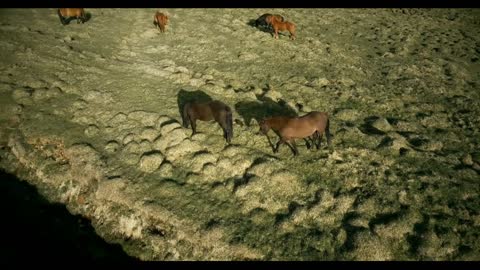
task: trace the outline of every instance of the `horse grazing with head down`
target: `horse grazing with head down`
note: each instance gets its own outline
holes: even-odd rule
[[[298,150],[295,143],[295,139],[303,139],[311,136],[315,137],[313,141],[317,140],[316,147],[318,150],[321,145],[321,141],[324,133],[326,134],[327,144],[330,145],[331,137],[329,129],[329,118],[327,113],[323,112],[316,112],[314,111],[300,117],[296,117],[284,118],[278,133],[280,139],[274,151],[276,154],[281,144],[286,143],[292,151],[294,155],[298,155]]]
[[[191,123],[192,131],[192,136],[197,133],[196,130],[196,120],[207,121],[215,120],[222,128],[224,133],[224,137],[229,144],[233,136],[233,129],[232,112],[231,108],[227,105],[217,100],[205,102],[197,103],[199,102],[190,102],[185,104],[183,110],[182,117],[183,123],[183,127],[187,128]]]
[[[287,21],[279,20],[279,18],[275,16],[267,16],[265,20],[273,29],[274,33],[274,38],[278,40],[278,32],[281,31],[288,31],[290,34],[290,39],[295,40],[296,38],[296,25],[291,22]]]
[[[162,33],[165,32],[165,28],[168,23],[168,21],[169,17],[163,13],[157,11],[154,16],[154,22],[153,22],[155,26],[157,26]]]
[[[73,17],[77,19],[77,23],[82,23],[82,24],[87,20],[85,12],[83,8],[57,8],[57,13],[59,17],[62,24],[63,25],[65,25],[69,23],[68,19]]]
[[[281,15],[277,14],[271,14],[267,13],[260,16],[260,17],[255,20],[255,27],[260,27],[258,26],[267,27],[271,25],[267,22],[267,18],[272,16],[276,17],[279,21],[284,22],[284,18]]]

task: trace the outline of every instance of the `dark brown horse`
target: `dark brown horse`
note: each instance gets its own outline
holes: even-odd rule
[[[82,23],[82,24],[87,20],[85,12],[83,8],[57,8],[57,13],[59,17],[62,24],[63,25],[65,25],[69,23],[69,18],[73,18],[72,17],[77,19],[77,23]]]
[[[295,143],[295,139],[303,139],[314,135],[314,143],[316,139],[317,141],[316,146],[318,150],[321,145],[321,141],[324,133],[326,134],[327,144],[330,145],[330,141],[329,120],[328,114],[324,112],[316,112],[314,111],[300,117],[295,117],[285,118],[283,125],[278,131],[280,139],[274,151],[275,153],[278,152],[279,148],[281,144],[285,143],[289,146],[292,151],[294,155],[298,155],[298,150]]]
[[[219,101],[215,100],[214,101],[202,102],[192,102],[186,103],[183,109],[182,117],[183,123],[183,127],[187,128],[191,123],[192,131],[192,137],[196,132],[196,120],[206,121],[210,121],[214,120],[220,125],[224,132],[224,137],[229,144],[233,136],[232,110],[229,106]]]

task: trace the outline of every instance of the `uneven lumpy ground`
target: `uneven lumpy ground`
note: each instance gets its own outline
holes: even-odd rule
[[[64,204],[71,213],[89,219],[97,234],[110,243],[120,244],[125,252],[143,260],[480,260],[480,63],[480,9],[161,9],[171,18],[164,34],[153,26],[154,9],[87,9],[88,21],[78,25],[75,19],[63,27],[54,9],[1,9],[0,18],[0,168],[35,186],[50,201]],[[332,145],[323,142],[320,150],[307,149],[304,141],[298,140],[300,155],[295,158],[286,145],[275,155],[264,136],[259,133],[258,120],[275,115],[302,115],[312,110],[329,112]],[[189,101],[219,99],[233,108],[234,136],[231,145],[226,144],[220,126],[214,122],[198,122],[196,135],[182,125],[179,107]],[[254,27],[253,21],[264,13],[280,14],[297,25],[297,39],[292,41],[285,32],[275,40],[268,29]],[[277,135],[269,133],[275,144]]]

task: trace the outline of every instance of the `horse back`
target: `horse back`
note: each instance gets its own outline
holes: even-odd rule
[[[84,9],[82,8],[59,8],[59,10],[60,14],[64,17],[83,17],[84,11]]]
[[[162,25],[167,25],[168,23],[168,16],[163,13],[157,11],[154,18],[156,22]]]
[[[294,118],[293,117],[281,116],[274,116],[276,117],[272,117],[265,119],[266,124],[272,129],[275,131],[278,131],[287,125],[290,120]]]
[[[314,111],[315,112],[311,112],[304,116],[304,117],[309,119],[312,124],[315,123],[319,128],[322,132],[326,129],[327,124],[329,116],[328,117],[328,113],[324,112],[320,112]]]
[[[198,103],[192,102],[186,104],[189,115],[195,119],[197,119],[203,121],[209,121],[214,119],[214,116],[211,108],[209,104],[210,103]]]

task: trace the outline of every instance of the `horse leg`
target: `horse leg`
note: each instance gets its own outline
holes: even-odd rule
[[[62,15],[59,9],[57,9],[57,13],[60,20],[62,24],[63,25],[65,26],[67,24],[65,19]]]
[[[319,146],[320,139],[320,135],[318,131],[315,131],[313,135],[313,141],[317,150],[318,150],[320,145]]]
[[[306,139],[308,138],[304,138],[304,139],[307,149],[310,149],[311,147],[311,146],[308,140]]]
[[[271,141],[269,136],[268,135],[267,133],[266,136],[269,144],[275,154],[275,147]]]
[[[292,142],[287,142],[287,144],[291,149],[293,153],[294,157],[295,156],[299,154],[295,141],[295,140],[290,141]]]
[[[281,137],[277,144],[275,150],[274,148],[274,153],[278,153],[280,145],[283,143],[285,143],[285,140],[282,138]]]
[[[323,139],[323,134],[319,134],[318,137],[318,141],[317,150],[320,149],[321,145],[322,137]]]
[[[195,135],[197,133],[196,130],[196,119],[191,119],[193,118],[189,116],[190,123],[192,128],[192,132],[191,136]]]

